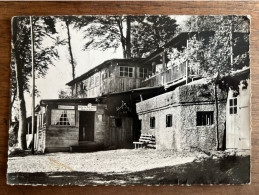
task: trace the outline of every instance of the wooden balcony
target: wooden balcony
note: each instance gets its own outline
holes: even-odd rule
[[[146,79],[141,83],[141,87],[145,87],[164,86],[166,88],[172,84],[175,83],[175,84],[185,82],[187,83],[190,80],[196,79],[200,77],[199,69],[197,69],[195,70],[189,67],[187,62],[184,62],[180,64],[181,65],[171,67]]]

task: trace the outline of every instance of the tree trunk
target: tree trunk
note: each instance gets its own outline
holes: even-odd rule
[[[9,127],[11,125],[12,121],[12,111],[14,102],[16,98],[17,92],[17,90],[15,90],[13,96],[11,98],[10,107],[10,111],[9,118],[10,116],[9,121]]]
[[[116,19],[120,33],[120,40],[122,45],[123,53],[123,58],[127,58],[127,54],[125,41],[125,37],[123,35],[123,30],[122,23],[121,19],[117,19],[117,21]]]
[[[72,51],[71,40],[71,38],[69,26],[69,22],[67,21],[65,21],[67,29],[68,42],[68,46],[70,58],[70,60],[72,68],[72,78],[75,79],[75,63]]]
[[[131,58],[131,16],[127,16],[126,22],[127,24],[126,39],[126,58],[129,59]]]
[[[15,63],[16,76],[17,88],[17,95],[19,110],[19,121],[18,140],[18,147],[23,150],[27,149],[26,142],[26,134],[27,130],[26,117],[26,107],[23,90],[23,80],[22,69],[22,65]]]
[[[214,85],[215,89],[213,90],[215,90],[214,95],[215,95],[215,99],[216,115],[216,145],[218,151],[219,149],[219,113],[218,115],[219,111],[218,112],[219,108],[218,102],[217,91],[217,85],[216,83],[218,82],[215,82]]]

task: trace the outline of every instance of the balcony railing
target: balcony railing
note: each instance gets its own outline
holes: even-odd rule
[[[183,79],[186,79],[188,74],[188,78],[198,76],[199,74],[199,69],[193,70],[195,69],[190,68],[186,62],[184,62],[177,66],[173,66],[169,69],[163,71],[146,79],[141,83],[141,87],[145,87],[162,86],[171,83],[176,82]],[[188,66],[188,70],[187,72],[186,68],[187,69]]]

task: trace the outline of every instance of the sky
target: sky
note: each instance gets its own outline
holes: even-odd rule
[[[59,46],[58,50],[60,58],[54,62],[54,66],[50,66],[46,75],[45,78],[40,78],[35,80],[35,84],[39,92],[39,96],[35,100],[35,104],[38,105],[41,99],[58,99],[58,92],[62,89],[70,89],[65,84],[72,80],[72,70],[71,65],[69,62],[69,55],[67,46]],[[71,37],[71,43],[74,57],[77,64],[76,69],[76,78],[89,70],[107,60],[114,58],[123,58],[122,47],[118,48],[117,50],[111,49],[104,51],[95,50],[87,51],[83,51],[83,46],[84,38],[83,40],[84,33],[82,30],[78,31],[70,27]],[[61,38],[67,38],[67,32],[61,22],[56,25],[56,29]],[[31,98],[30,94],[26,93],[25,97],[27,112],[27,117],[31,115]],[[175,19],[179,25],[183,24],[185,20],[191,16],[170,16]]]

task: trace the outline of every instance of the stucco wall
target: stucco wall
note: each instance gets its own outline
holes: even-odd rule
[[[141,102],[136,105],[137,112],[141,121],[142,119],[142,128],[141,133],[151,134],[156,136],[156,143],[157,149],[169,149],[184,150],[194,148],[198,148],[206,151],[216,149],[216,110],[214,96],[213,94],[214,90],[213,86],[207,86],[203,84],[197,85],[190,85],[178,87],[173,91],[169,92]],[[222,147],[224,131],[225,129],[225,102],[226,94],[218,89],[219,104],[219,137],[220,147]],[[207,126],[197,126],[197,111],[214,111],[214,124]],[[166,127],[166,114],[172,114],[173,120],[172,127]],[[156,125],[154,129],[150,129],[150,117],[155,117]]]
[[[181,149],[185,149],[198,148],[205,151],[213,150],[217,149],[216,140],[217,131],[216,118],[216,108],[214,102],[210,102],[206,104],[186,104],[181,106],[181,118],[177,119],[182,121],[179,130],[182,132],[179,132]],[[225,127],[225,102],[219,102],[219,144],[220,149],[223,143],[223,138]],[[213,124],[208,126],[197,126],[197,111],[213,111]]]

